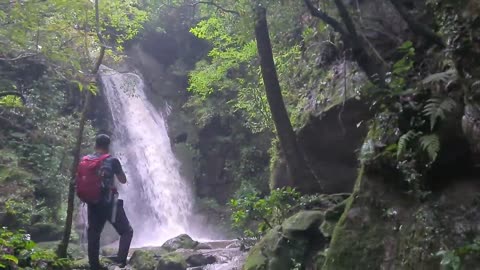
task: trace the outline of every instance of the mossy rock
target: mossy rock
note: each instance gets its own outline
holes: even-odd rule
[[[266,270],[268,267],[269,261],[268,257],[272,255],[272,251],[278,241],[282,238],[281,232],[281,228],[282,227],[278,226],[268,232],[256,245],[252,248],[247,257],[244,265],[242,270]]]
[[[160,256],[159,261],[157,265],[156,270],[186,270],[188,266],[186,260],[182,254],[174,252],[169,252],[171,253],[164,254]]]
[[[347,200],[345,200],[330,208],[325,211],[325,220],[336,222],[339,220],[345,210]]]
[[[199,242],[195,241],[189,236],[187,234],[183,234],[169,240],[162,245],[162,249],[163,248],[169,251],[174,251],[180,249],[195,249],[199,244]]]
[[[285,235],[289,238],[295,238],[299,236],[306,236],[311,229],[316,230],[324,220],[324,216],[323,212],[319,211],[302,211],[284,221],[282,225],[282,230]]]
[[[338,222],[333,222],[325,220],[321,225],[319,229],[320,229],[321,233],[326,237],[331,237],[333,234],[335,227],[337,223]]]
[[[131,259],[130,259],[129,263],[134,269],[139,270],[154,270],[156,267],[158,263],[157,257],[154,251],[150,250],[136,250],[132,255]]]
[[[278,226],[268,232],[251,250],[248,255],[244,265],[243,270],[290,270],[292,267],[292,260],[299,257],[302,257],[307,246],[307,242],[304,240],[290,240],[284,237],[285,236],[282,231],[282,227]]]
[[[346,206],[347,200],[344,200],[338,204],[326,210],[324,216],[325,219],[321,225],[320,228],[321,233],[326,237],[331,237],[333,234],[335,227],[336,226],[344,211]]]

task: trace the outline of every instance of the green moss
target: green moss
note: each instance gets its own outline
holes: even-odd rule
[[[345,202],[345,210],[340,218],[338,223],[333,232],[331,244],[326,257],[323,270],[378,269],[384,253],[383,238],[387,233],[381,223],[374,221],[380,214],[371,212],[375,210],[363,209],[366,213],[360,213],[367,215],[370,220],[368,225],[361,224],[361,222],[351,222],[348,217],[349,212],[353,209],[353,206],[368,204],[369,196],[364,197],[360,196],[360,188],[364,179],[363,166],[360,169],[353,193]]]
[[[272,256],[271,252],[281,237],[281,228],[282,227],[278,226],[268,232],[250,251],[248,255],[244,265],[243,270],[267,270],[269,260],[268,257]]]
[[[139,270],[154,270],[157,264],[157,261],[155,257],[155,253],[151,251],[147,250],[136,250],[133,254],[129,262],[129,263],[134,269]]]
[[[169,251],[174,251],[180,249],[193,249],[200,243],[196,241],[195,241],[189,236],[187,234],[183,234],[178,236],[167,241],[167,242],[162,245],[162,249],[163,248]]]
[[[176,252],[171,252],[166,254],[165,254],[160,257],[156,270],[184,270],[188,267],[187,266],[186,258],[180,254]]]

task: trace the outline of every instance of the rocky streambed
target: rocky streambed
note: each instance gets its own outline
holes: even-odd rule
[[[145,270],[241,270],[246,256],[245,252],[241,250],[239,241],[234,240],[199,242],[194,240],[189,236],[184,234],[169,240],[160,247],[152,247],[132,248],[130,252],[130,258],[126,269]],[[108,260],[108,257],[116,254],[116,248],[110,247],[106,247],[101,250],[102,257],[100,261],[111,270],[120,269]],[[87,258],[75,261],[74,269],[89,269]]]

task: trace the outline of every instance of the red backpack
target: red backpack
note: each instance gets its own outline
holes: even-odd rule
[[[101,170],[102,165],[105,160],[111,156],[109,154],[105,154],[99,157],[91,156],[84,156],[81,160],[79,164],[77,169],[76,182],[76,191],[77,195],[82,202],[89,203],[96,203],[100,201],[102,196],[103,177]]]

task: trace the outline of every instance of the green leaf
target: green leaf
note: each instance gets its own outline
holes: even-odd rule
[[[421,146],[423,150],[427,152],[431,161],[435,161],[438,155],[440,148],[440,141],[439,137],[435,134],[429,134],[431,135],[427,135],[420,137],[419,141]]]
[[[448,97],[443,98],[435,97],[428,100],[423,111],[425,115],[430,118],[430,127],[432,131],[433,131],[438,119],[442,120],[446,118],[446,113],[451,112],[456,108],[457,104],[452,98]]]
[[[3,256],[2,254],[2,259],[5,260],[10,261],[16,264],[18,264],[18,258],[15,256],[8,254],[4,254]]]
[[[410,143],[418,137],[422,133],[416,132],[413,130],[409,130],[408,132],[402,135],[399,139],[397,149],[397,158],[401,157],[401,155],[405,152],[407,148],[409,143]]]
[[[77,84],[79,91],[82,92],[84,88],[83,84],[79,81],[78,81],[74,80],[76,81],[72,81]]]
[[[428,76],[424,79],[422,81],[423,84],[429,84],[437,82],[447,82],[452,80],[456,78],[457,77],[457,73],[455,69],[450,69],[446,71],[438,73],[432,74]]]

